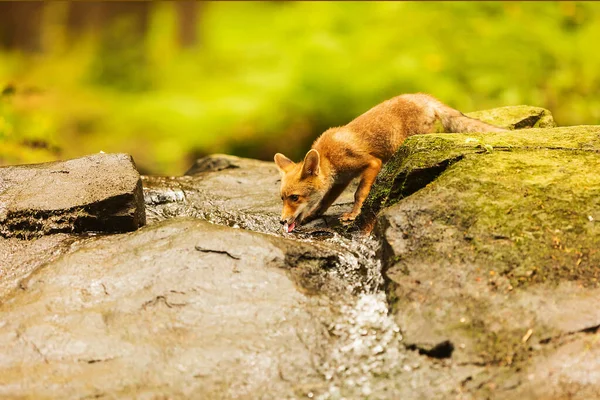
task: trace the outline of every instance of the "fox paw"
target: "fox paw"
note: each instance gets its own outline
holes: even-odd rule
[[[343,222],[350,222],[355,220],[358,215],[358,213],[349,212],[349,213],[343,213],[340,219]]]

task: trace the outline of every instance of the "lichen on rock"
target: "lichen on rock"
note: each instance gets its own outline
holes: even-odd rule
[[[449,166],[470,154],[491,153],[500,151],[533,150],[585,151],[593,153],[600,153],[600,128],[596,126],[581,126],[547,129],[539,128],[497,133],[469,133],[417,135],[408,138],[390,161],[385,164],[363,206],[362,212],[355,225],[363,230],[371,231],[378,212],[384,207],[388,207],[426,185],[434,179]]]

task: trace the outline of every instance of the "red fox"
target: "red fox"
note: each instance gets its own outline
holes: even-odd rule
[[[506,130],[466,116],[429,95],[419,93],[400,95],[377,105],[344,126],[329,129],[317,138],[301,163],[295,163],[280,153],[275,154],[274,160],[281,174],[281,198],[283,202],[283,209],[280,221],[285,231],[289,233],[309,218],[315,217],[325,212],[355,177],[360,176],[360,182],[354,196],[355,201],[352,210],[340,216],[343,222],[353,221],[359,214],[362,206],[383,164],[388,161],[407,137],[417,134],[434,133],[440,123],[445,132],[497,132]]]

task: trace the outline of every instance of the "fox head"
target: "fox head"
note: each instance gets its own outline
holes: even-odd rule
[[[304,159],[301,163],[295,163],[281,153],[277,153],[274,157],[275,163],[281,174],[281,188],[280,192],[283,203],[283,208],[280,222],[284,225],[284,231],[291,232],[298,225],[309,215],[316,210],[321,200],[324,196],[327,190],[326,180],[320,165],[320,156],[318,150],[312,149],[306,155]]]

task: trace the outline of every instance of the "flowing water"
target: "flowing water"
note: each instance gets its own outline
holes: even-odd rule
[[[302,394],[309,398],[322,399],[338,399],[363,397],[384,398],[388,380],[381,378],[395,375],[409,368],[406,351],[402,345],[402,337],[400,329],[389,314],[381,268],[382,264],[378,256],[378,242],[372,238],[359,236],[353,237],[344,237],[336,233],[325,239],[313,237],[309,234],[285,235],[281,233],[276,214],[267,217],[262,213],[251,210],[231,212],[219,207],[221,199],[207,199],[205,194],[195,188],[193,177],[167,178],[144,177],[144,186],[148,223],[183,216],[204,219],[214,223],[288,238],[305,242],[324,242],[338,251],[339,265],[323,272],[328,283],[327,292],[318,297],[326,296],[328,302],[315,301],[312,313],[326,329],[327,339],[323,349],[314,352],[319,355],[315,367],[323,382],[313,390],[308,389]],[[196,206],[202,197],[202,209]]]

